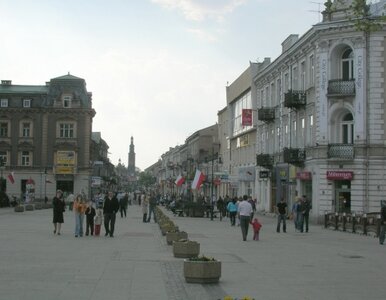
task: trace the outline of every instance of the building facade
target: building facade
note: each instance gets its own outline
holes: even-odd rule
[[[259,210],[271,211],[278,201],[284,197],[291,206],[297,196],[305,195],[312,200],[312,216],[321,219],[326,212],[343,212],[364,213],[378,210],[384,193],[384,182],[386,174],[385,145],[385,67],[384,63],[386,56],[385,23],[380,20],[375,30],[363,31],[358,26],[358,22],[350,16],[352,1],[334,1],[331,8],[326,8],[323,21],[315,25],[300,38],[296,35],[291,35],[282,43],[282,54],[264,69],[260,71],[254,79],[257,91],[258,120],[257,137],[257,158],[258,172],[264,171],[268,176],[257,182],[260,193]],[[381,15],[384,11],[384,5],[371,6],[372,16]]]
[[[92,106],[92,94],[87,91],[85,80],[69,74],[61,77],[53,78],[43,86],[15,85],[9,80],[2,80],[0,87],[0,156],[4,164],[2,168],[2,178],[7,174],[12,174],[14,181],[2,179],[2,190],[6,191],[8,195],[13,195],[27,200],[42,199],[46,196],[52,199],[56,189],[61,189],[67,193],[89,193],[91,169],[90,160],[90,150],[92,126],[92,122],[95,112]]]

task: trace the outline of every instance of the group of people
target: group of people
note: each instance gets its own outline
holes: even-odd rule
[[[157,197],[155,193],[153,192],[149,192],[151,193],[143,193],[140,197],[141,209],[142,207],[143,221],[144,223],[152,221],[151,220],[151,216],[153,215],[153,219],[155,223],[156,221],[155,208],[156,208],[157,202]]]
[[[85,235],[99,235],[102,222],[104,218],[105,236],[113,237],[114,235],[116,213],[119,211],[120,207],[119,203],[113,192],[108,192],[103,201],[103,208],[98,207],[95,209],[90,201],[86,201],[85,197],[81,194],[79,194],[75,197],[72,205],[72,209],[74,213],[75,221],[75,226],[74,233],[75,237],[82,237],[84,234],[84,219],[86,219],[86,226]],[[61,235],[61,226],[64,222],[64,213],[66,208],[66,204],[63,195],[63,191],[57,190],[55,197],[53,199],[53,214],[54,234]]]

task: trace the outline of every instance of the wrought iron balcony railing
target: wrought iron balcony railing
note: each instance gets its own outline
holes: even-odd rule
[[[288,108],[292,108],[297,109],[304,107],[306,104],[306,93],[303,91],[289,90],[285,95],[284,106]]]
[[[350,80],[344,80],[338,79],[340,80],[329,80],[328,85],[328,95],[331,96],[354,96],[355,94],[355,81],[354,79]]]
[[[270,122],[274,121],[275,117],[275,109],[273,108],[261,108],[259,109],[258,110],[258,120],[266,122]]]
[[[328,158],[346,159],[349,160],[354,159],[354,145],[352,144],[328,144],[328,154],[327,152]]]
[[[306,154],[305,149],[295,148],[284,148],[283,157],[284,155],[284,162],[287,163],[296,165],[300,165],[303,164],[306,158]]]
[[[262,166],[260,167],[268,168],[268,169],[272,167],[274,162],[273,156],[268,154],[257,154],[256,157],[256,162],[257,166]]]

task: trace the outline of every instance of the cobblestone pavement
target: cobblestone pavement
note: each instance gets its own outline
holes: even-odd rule
[[[227,295],[237,298],[248,296],[258,299],[368,299],[385,299],[384,276],[386,265],[386,247],[379,245],[377,239],[361,235],[331,231],[316,225],[310,226],[310,234],[296,233],[291,222],[286,233],[276,233],[275,219],[268,217],[260,217],[263,226],[260,241],[252,241],[250,232],[248,241],[243,243],[239,227],[231,227],[227,218],[221,222],[217,219],[176,217],[167,212],[181,230],[186,231],[190,239],[200,242],[202,254],[214,257],[222,262],[222,274],[219,284],[206,285],[186,283],[183,277],[183,260],[172,257],[172,246],[167,245],[165,237],[161,235],[158,225],[154,223],[143,223],[139,206],[129,206],[127,219],[117,215],[116,233],[114,238],[102,236],[75,238],[73,233],[75,224],[72,212],[66,212],[61,236],[53,235],[52,210],[40,210],[17,213],[8,208],[0,210],[0,300],[88,299],[93,300],[118,299],[223,299]]]

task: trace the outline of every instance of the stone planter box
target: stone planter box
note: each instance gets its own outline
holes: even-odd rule
[[[24,212],[25,209],[24,206],[16,206],[14,209],[15,212]]]
[[[164,235],[165,236],[167,232],[173,231],[177,231],[178,229],[178,227],[173,225],[164,225],[166,226],[162,226],[161,229],[162,235]]]
[[[219,279],[221,276],[221,261],[196,261],[184,260],[184,276],[187,283],[198,283],[202,284],[207,283],[218,283]]]
[[[172,245],[173,243],[173,241],[177,241],[181,239],[187,239],[187,233],[183,231],[177,231],[175,232],[167,232],[166,235],[166,240],[168,245]]]
[[[200,251],[200,245],[198,242],[192,241],[177,241],[173,242],[173,251],[174,257],[181,258],[187,258],[196,257],[199,255]]]
[[[35,206],[36,211],[37,210],[41,210],[43,208],[43,204],[41,203],[36,203]]]
[[[32,204],[29,204],[25,205],[25,210],[28,211],[33,211],[34,209],[34,205]]]
[[[52,204],[50,203],[44,203],[43,205],[43,209],[51,209],[52,208]]]

